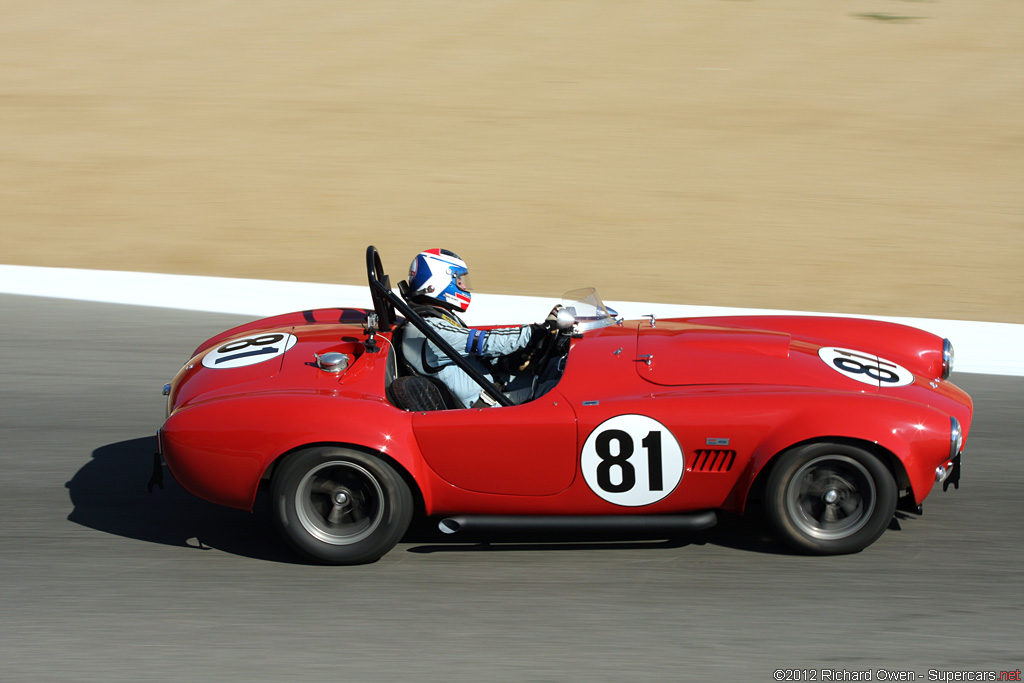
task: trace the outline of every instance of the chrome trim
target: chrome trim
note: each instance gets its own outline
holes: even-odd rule
[[[334,373],[340,373],[346,371],[351,360],[350,355],[336,352],[330,352],[322,354],[314,354],[315,360],[318,367],[325,372]]]
[[[948,379],[953,371],[955,356],[953,345],[948,338],[943,339],[942,362],[942,379]]]
[[[948,471],[942,481],[942,490],[946,492],[951,484],[955,489],[959,489],[959,484],[961,477],[961,462],[962,456],[958,455],[944,465],[944,469]]]
[[[950,447],[949,458],[952,459],[961,453],[963,442],[963,433],[959,421],[953,416],[950,417],[951,424]]]
[[[938,467],[937,465],[935,472],[935,483],[943,483],[954,473],[956,462],[955,460],[951,460]]]
[[[558,309],[555,320],[556,325],[558,329],[564,331],[571,330],[576,323],[576,318],[574,314],[564,307]]]

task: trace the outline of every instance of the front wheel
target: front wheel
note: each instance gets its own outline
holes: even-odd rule
[[[289,543],[307,557],[326,564],[347,565],[374,562],[394,547],[404,534],[412,519],[413,499],[408,486],[394,469],[381,459],[354,450],[337,447],[315,447],[296,452],[288,457],[275,474],[272,487],[272,511],[275,525]]]
[[[770,523],[781,540],[796,550],[810,554],[827,555],[859,552],[875,541],[884,531],[893,517],[897,499],[896,483],[892,474],[882,461],[872,453],[850,444],[818,443],[796,448],[781,455],[768,480],[766,494],[766,512]]]

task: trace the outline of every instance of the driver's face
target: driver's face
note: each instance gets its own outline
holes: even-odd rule
[[[453,273],[453,280],[459,290],[469,292],[472,288],[470,282],[468,271],[463,273]]]

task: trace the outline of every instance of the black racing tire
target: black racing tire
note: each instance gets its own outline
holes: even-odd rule
[[[836,443],[815,443],[795,448],[780,455],[767,481],[765,501],[765,511],[772,528],[781,540],[795,550],[806,554],[825,555],[856,553],[873,543],[886,529],[894,515],[898,492],[893,475],[886,465],[873,453],[853,445]]]
[[[413,498],[408,486],[399,474],[382,459],[355,450],[339,447],[313,447],[290,454],[274,474],[271,491],[272,515],[276,527],[293,547],[308,558],[324,564],[350,565],[374,562],[393,548],[408,529],[413,513]]]

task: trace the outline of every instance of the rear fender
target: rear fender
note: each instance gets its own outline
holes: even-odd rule
[[[385,462],[394,469],[405,482],[413,495],[416,507],[421,513],[425,513],[427,509],[426,504],[427,496],[424,495],[424,489],[406,466],[408,458],[397,459],[387,452],[380,451],[359,443],[335,442],[312,442],[304,444],[282,454],[271,462],[264,471],[260,484],[269,484],[273,479],[278,468],[292,454],[311,448],[322,447],[334,447],[345,448],[362,452],[369,456],[377,458]]]
[[[350,445],[371,453],[380,453],[391,459],[415,481],[420,479],[422,463],[411,429],[409,413],[397,409],[382,399],[375,400],[369,397],[349,398],[325,395],[288,393],[272,395],[253,395],[199,404],[177,411],[165,423],[161,434],[165,459],[174,478],[193,494],[216,503],[251,511],[259,484],[279,458],[307,445],[330,443]]]

